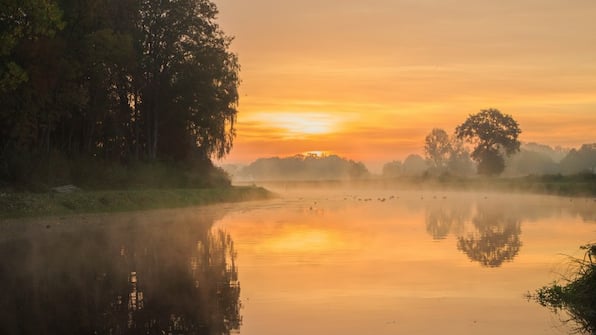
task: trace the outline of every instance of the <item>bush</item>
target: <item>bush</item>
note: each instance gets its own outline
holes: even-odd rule
[[[573,259],[573,263],[577,265],[577,272],[571,279],[566,279],[564,284],[555,282],[549,286],[545,286],[539,289],[533,294],[529,294],[530,298],[536,301],[543,306],[548,307],[556,313],[563,310],[567,313],[569,317],[566,321],[575,321],[578,325],[577,331],[592,334],[596,334],[596,265],[593,260],[596,260],[596,244],[590,244],[580,247],[586,251],[583,259]]]

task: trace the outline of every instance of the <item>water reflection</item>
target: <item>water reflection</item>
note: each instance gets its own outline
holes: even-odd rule
[[[517,211],[505,203],[496,204],[485,202],[462,202],[456,206],[452,205],[432,204],[426,208],[426,231],[436,240],[445,239],[451,232],[456,236],[458,249],[468,256],[470,260],[475,261],[486,267],[498,267],[507,261],[511,261],[519,252],[522,244],[520,239],[521,229],[521,219]]]
[[[0,284],[5,293],[0,297],[0,333],[5,334],[226,334],[239,329],[241,321],[239,296],[240,290],[236,269],[234,245],[229,235],[221,230],[212,230],[213,217],[194,217],[188,219],[165,222],[146,222],[142,219],[132,219],[128,222],[83,224],[39,225],[0,240]]]
[[[488,267],[499,267],[506,261],[512,261],[514,257],[518,254],[522,244],[519,236],[521,232],[521,222],[518,218],[509,216],[500,208],[491,207],[483,205],[478,205],[476,215],[471,219],[476,231],[457,238],[457,248],[465,253],[470,259]]]
[[[441,240],[446,238],[450,232],[458,234],[463,230],[464,224],[470,219],[472,206],[466,202],[456,202],[458,203],[440,201],[439,203],[431,202],[426,209],[426,231],[436,240]]]

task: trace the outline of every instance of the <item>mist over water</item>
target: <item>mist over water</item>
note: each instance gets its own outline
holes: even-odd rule
[[[552,281],[566,271],[564,254],[579,255],[578,246],[596,239],[596,203],[593,199],[513,194],[412,190],[408,191],[325,183],[267,184],[280,196],[274,200],[185,209],[0,222],[0,282],[5,292],[0,301],[0,334],[54,334],[77,333],[117,334],[345,334],[564,334],[571,330],[547,310],[523,298],[525,293]]]
[[[596,238],[593,200],[545,196],[437,191],[402,191],[343,187],[335,188],[318,182],[318,188],[302,187],[288,183],[267,185],[284,196],[243,213],[232,212],[215,225],[230,232],[236,243],[243,286],[243,334],[327,334],[331,333],[354,334],[370,333],[379,334],[555,334],[568,333],[569,329],[548,311],[524,298],[525,293],[558,278],[565,270],[566,259],[562,254],[578,255],[578,245]]]

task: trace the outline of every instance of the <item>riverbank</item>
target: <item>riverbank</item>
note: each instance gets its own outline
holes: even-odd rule
[[[77,191],[65,193],[51,192],[42,193],[20,192],[0,192],[0,219],[7,218],[52,216],[84,213],[117,212],[169,208],[177,208],[222,203],[269,199],[273,197],[273,193],[261,187],[249,186],[232,186],[230,187],[208,188],[194,189],[190,188],[172,189],[144,189]]]
[[[451,189],[482,191],[512,192],[521,193],[544,194],[577,197],[587,197],[596,196],[596,174],[585,173],[587,174],[566,175],[555,175],[529,176],[512,178],[463,178],[451,177],[443,178],[439,177],[434,179],[428,180],[428,185],[436,187],[443,187]]]
[[[576,272],[566,276],[562,279],[528,294],[528,298],[536,301],[541,305],[550,309],[556,314],[560,314],[560,311],[564,311],[568,314],[562,318],[566,322],[572,321],[577,325],[576,329],[577,333],[596,334],[596,266],[594,259],[596,256],[596,244],[588,244],[581,247],[585,252],[583,259],[571,259],[571,267],[577,268]]]
[[[271,189],[280,190],[307,188],[318,188],[341,187],[364,189],[379,189],[429,191],[439,191],[444,190],[457,191],[514,193],[542,194],[575,197],[596,197],[596,174],[586,173],[573,175],[554,175],[515,177],[508,178],[502,177],[489,178],[485,177],[429,176],[408,176],[393,178],[371,178],[350,180],[272,181],[262,181],[257,183]]]

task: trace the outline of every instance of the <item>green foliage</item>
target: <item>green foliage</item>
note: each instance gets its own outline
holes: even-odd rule
[[[70,193],[58,193],[0,192],[0,218],[35,216],[62,215],[66,214],[100,212],[113,212],[194,206],[225,202],[233,202],[264,199],[272,197],[271,192],[259,187],[215,187],[213,188],[199,188],[136,189],[116,190],[77,191]]]
[[[476,146],[470,156],[479,163],[478,172],[484,175],[497,175],[503,172],[504,168],[504,157],[519,151],[520,143],[517,138],[521,131],[517,123],[510,115],[504,114],[495,109],[487,109],[473,115],[470,115],[465,122],[456,128],[456,134],[457,138],[466,140]]]
[[[25,1],[1,0],[3,9],[0,15],[0,128],[0,183],[16,185],[24,181],[17,176],[25,163],[57,153],[67,160],[96,160],[107,167],[105,177],[114,180],[125,178],[133,165],[145,162],[166,162],[173,167],[203,162],[198,165],[210,166],[211,157],[220,158],[229,153],[234,139],[238,97],[238,57],[228,50],[232,39],[223,32],[216,23],[217,7],[209,0],[140,1],[134,0],[109,1],[91,0]],[[90,174],[95,174],[91,166]]]
[[[585,251],[585,255],[583,259],[573,259],[573,263],[577,266],[576,274],[562,284],[555,282],[549,286],[545,286],[537,290],[533,294],[529,294],[529,298],[534,300],[543,306],[547,307],[556,312],[564,310],[569,316],[568,320],[573,321],[579,325],[577,331],[589,334],[596,334],[596,265],[593,260],[596,260],[596,244],[588,244],[581,247]]]
[[[15,57],[19,47],[25,42],[31,42],[44,37],[53,37],[55,33],[64,27],[64,23],[61,19],[62,14],[59,8],[53,1],[33,0],[0,0],[0,7],[2,10],[0,13],[0,93],[5,93],[13,91],[21,84],[28,81],[28,76],[19,59]]]

